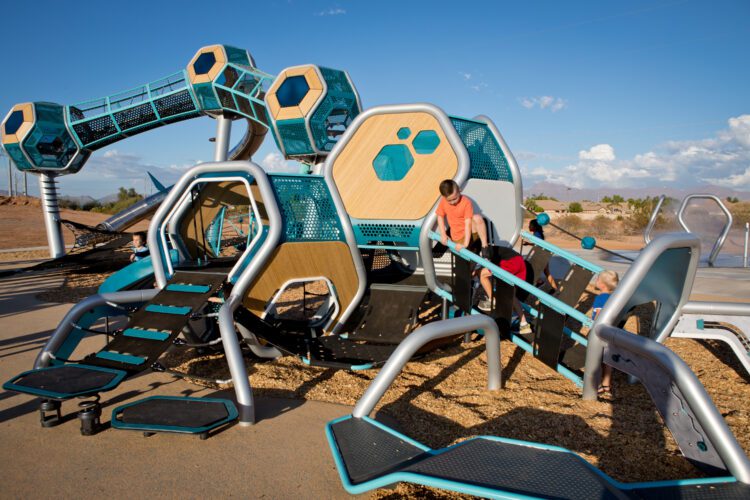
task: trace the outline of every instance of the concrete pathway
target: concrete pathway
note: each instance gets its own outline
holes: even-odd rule
[[[195,436],[159,434],[146,438],[140,433],[107,429],[92,437],[80,436],[75,400],[63,403],[63,413],[71,417],[58,427],[47,429],[39,427],[38,398],[0,391],[0,496],[4,498],[72,498],[87,495],[114,498],[138,498],[156,495],[175,498],[248,497],[291,498],[348,498],[342,487],[325,438],[324,423],[351,412],[350,407],[325,403],[262,397],[262,392],[256,391],[259,423],[251,427],[232,426],[203,442]],[[0,382],[32,367],[35,356],[70,305],[43,304],[34,298],[37,292],[59,284],[62,279],[58,272],[17,275],[0,279]],[[172,395],[217,396],[216,391],[200,388],[163,374],[149,373],[126,382],[114,391],[103,394],[103,421],[108,423],[113,408],[126,402],[153,395]],[[223,391],[219,397],[233,397],[232,391]]]

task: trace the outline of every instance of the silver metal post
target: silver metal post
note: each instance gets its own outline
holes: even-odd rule
[[[480,329],[485,333],[488,373],[488,390],[497,390],[501,389],[500,345],[499,330],[495,321],[488,316],[479,314],[461,317],[427,324],[408,336],[398,346],[354,408],[352,416],[356,418],[362,418],[370,414],[406,364],[421,347],[433,340]]]
[[[56,182],[53,175],[49,174],[39,174],[40,188],[40,193],[45,220],[50,257],[55,258],[61,257],[66,254],[63,239],[59,213],[57,194]]]
[[[214,161],[226,161],[229,150],[229,144],[231,133],[231,127],[232,121],[228,118],[222,115],[216,118],[217,126],[217,131],[215,141],[215,148]]]
[[[743,267],[747,268],[748,266],[748,244],[750,236],[750,223],[746,223],[745,226],[744,250]]]
[[[27,197],[28,197],[28,179],[27,172],[24,172],[23,174],[24,186],[24,196]]]
[[[12,170],[13,168],[11,160],[9,156],[8,157],[8,178],[9,182],[8,193],[9,197],[13,197],[13,179]]]

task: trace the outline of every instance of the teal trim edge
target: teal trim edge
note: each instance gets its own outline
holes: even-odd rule
[[[571,262],[597,274],[604,270],[602,267],[595,265],[576,255],[560,248],[525,231],[521,231],[521,237],[526,240],[531,242],[538,246],[547,250],[558,256],[562,257]]]

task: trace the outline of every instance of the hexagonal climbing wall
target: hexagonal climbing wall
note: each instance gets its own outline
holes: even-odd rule
[[[383,181],[399,181],[404,178],[414,164],[414,159],[406,145],[398,144],[385,145],[373,160],[373,167],[378,178]]]

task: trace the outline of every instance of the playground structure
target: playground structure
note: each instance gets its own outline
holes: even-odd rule
[[[2,143],[18,170],[38,174],[51,258],[64,256],[55,177],[79,172],[94,151],[131,136],[168,124],[205,115],[216,118],[220,130],[229,127],[230,120],[245,119],[248,125],[246,134],[227,155],[228,144],[216,149],[236,161],[249,158],[261,144],[268,129],[262,86],[272,77],[257,69],[251,56],[246,50],[223,45],[200,48],[184,70],[136,88],[106,97],[66,106],[47,102],[24,103],[15,105],[2,122]],[[132,224],[149,215],[156,203],[144,205],[136,218],[132,212],[127,221]],[[128,226],[120,224],[119,231]],[[227,138],[229,134],[218,134]]]
[[[113,409],[112,427],[152,432],[186,432],[204,436],[238,418],[241,424],[254,423],[255,405],[244,358],[247,350],[264,359],[293,354],[311,365],[354,370],[371,368],[388,362],[351,417],[328,427],[344,484],[363,491],[402,479],[479,494],[515,493],[542,494],[533,483],[518,486],[489,483],[486,490],[466,486],[465,466],[451,480],[403,462],[451,455],[428,449],[366,418],[400,367],[430,341],[482,329],[487,339],[491,390],[499,386],[499,334],[507,335],[513,342],[581,387],[585,398],[595,398],[601,360],[632,373],[618,359],[644,357],[648,370],[633,372],[647,385],[658,382],[649,369],[668,374],[682,401],[706,430],[697,429],[706,454],[690,455],[682,442],[697,443],[695,436],[686,438],[664,417],[687,457],[727,471],[732,477],[682,485],[708,484],[742,496],[750,477],[747,460],[707,398],[695,385],[687,368],[672,369],[674,354],[645,340],[631,343],[615,326],[634,305],[657,302],[651,337],[663,340],[690,311],[726,313],[728,305],[688,302],[701,248],[691,235],[657,237],[639,256],[595,323],[575,308],[588,282],[602,268],[523,231],[522,187],[519,168],[496,126],[484,115],[471,119],[451,116],[431,104],[382,106],[362,111],[358,94],[346,72],[310,65],[287,68],[264,90],[273,77],[257,70],[248,53],[222,45],[200,49],[183,74],[90,104],[48,108],[42,103],[15,106],[3,123],[3,144],[26,169],[47,177],[77,172],[93,150],[149,128],[205,114],[217,118],[215,161],[194,167],[163,195],[148,230],[150,257],[123,269],[105,281],[99,292],[71,308],[35,361],[34,369],[15,376],[3,387],[40,397],[43,426],[59,422],[62,402],[79,397],[93,398],[78,416],[94,430],[101,411],[97,396],[146,370],[169,371],[158,360],[167,349],[185,347],[224,350],[237,401],[153,397]],[[513,246],[521,237],[533,244],[528,267],[537,278],[553,256],[566,260],[570,267],[554,296],[520,279],[466,249],[440,248],[434,230],[439,181],[453,178],[481,208],[493,246]],[[275,304],[291,284],[324,281],[328,293],[312,321],[291,321],[275,315]],[[249,160],[269,127],[283,156],[311,165],[312,174],[279,174],[265,171]],[[368,472],[351,472],[349,456],[374,431],[386,446],[408,444],[411,451],[397,459],[387,453],[380,464],[365,463]],[[489,317],[474,308],[471,262],[491,270],[495,288]],[[627,490],[649,489],[615,483],[576,459],[567,471],[616,497]],[[536,333],[524,336],[511,330],[511,304],[517,288],[529,294],[524,308],[535,319]],[[501,440],[488,440],[512,456],[522,448],[534,458],[570,461],[570,452]],[[54,108],[58,135],[56,159],[38,158],[40,134],[54,130],[42,113]],[[229,150],[232,119],[248,119],[249,131],[232,154]],[[75,358],[81,340],[96,334],[107,338],[102,350]],[[248,228],[229,238],[222,228],[231,224],[230,209],[248,221]],[[95,326],[112,317],[126,318],[124,326],[103,331]],[[450,449],[476,457],[494,453],[464,445]],[[410,469],[379,478],[385,470],[403,467]],[[338,429],[345,427],[349,444],[344,446]],[[669,403],[654,397],[660,411]],[[168,97],[175,113],[164,112]],[[171,416],[186,415],[176,426]]]

